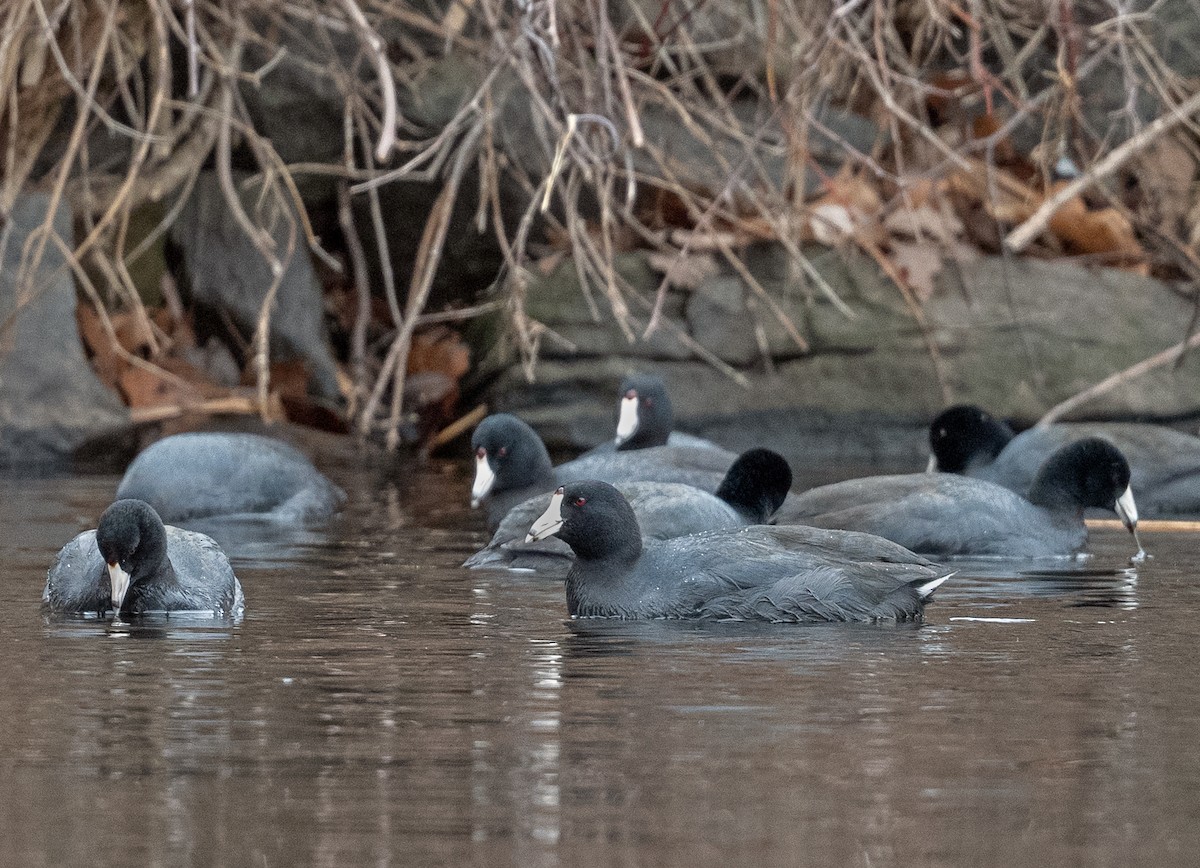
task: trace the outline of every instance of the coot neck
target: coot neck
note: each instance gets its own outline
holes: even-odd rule
[[[1070,513],[1082,515],[1084,508],[1079,497],[1074,490],[1060,479],[1056,479],[1050,474],[1043,471],[1036,477],[1029,490],[1028,500],[1034,504],[1054,512]]]

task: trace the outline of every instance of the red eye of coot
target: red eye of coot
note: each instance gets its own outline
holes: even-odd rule
[[[497,457],[501,458],[505,457],[508,453],[508,448],[503,446],[496,450]]]
[[[586,504],[587,500],[585,497],[580,496],[580,497],[575,498],[572,502],[574,506],[581,507]]]
[[[641,400],[643,404],[648,407],[653,406],[653,399],[650,397],[646,397]]]

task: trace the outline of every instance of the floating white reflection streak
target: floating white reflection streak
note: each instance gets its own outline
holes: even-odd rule
[[[532,838],[541,844],[555,844],[559,841],[561,828],[560,805],[560,789],[562,653],[557,640],[531,640],[537,650],[532,659],[533,680],[530,706],[534,712],[529,722],[529,734],[533,737],[526,759],[532,791],[528,795],[530,805],[527,813],[528,831]]]

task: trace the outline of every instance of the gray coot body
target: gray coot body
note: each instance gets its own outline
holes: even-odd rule
[[[183,433],[162,439],[141,452],[129,466],[117,490],[117,497],[138,499],[149,503],[166,523],[211,517],[253,515],[288,521],[320,520],[331,516],[343,506],[346,494],[318,471],[303,453],[277,440],[249,433]]]
[[[1142,515],[1200,514],[1200,438],[1163,426],[1138,423],[1058,423],[1028,430],[1015,436],[1008,427],[974,406],[961,406],[946,411],[931,423],[930,436],[934,469],[987,479],[1022,494],[1027,493],[1042,462],[1061,445],[1086,437],[1098,436],[1113,443],[1125,456],[1131,467],[1131,487]]]
[[[653,481],[686,484],[711,493],[718,488],[737,456],[726,451],[706,448],[661,446],[637,450],[589,454],[554,468],[542,440],[531,427],[515,416],[501,413],[492,415],[483,420],[473,433],[472,444],[476,462],[471,505],[487,505],[489,530],[495,530],[511,508],[532,497],[549,492],[561,483],[586,478],[596,478],[611,482]]]
[[[947,577],[926,560],[888,541],[862,534],[793,527],[758,526],[705,533],[663,541],[642,539],[632,508],[613,486],[595,480],[567,484],[556,491],[547,510],[530,528],[531,540],[558,535],[577,555],[565,582],[568,610],[573,617],[714,619],[795,622],[914,620],[921,618],[925,600]]]
[[[745,451],[734,463],[714,495],[693,487],[674,483],[642,482],[616,483],[615,487],[626,498],[634,512],[643,537],[653,539],[667,539],[713,530],[766,523],[788,496],[792,478],[790,467],[783,457],[769,450],[758,448]],[[529,570],[556,577],[564,577],[573,559],[571,549],[557,537],[530,543],[523,541],[530,526],[548,507],[552,494],[547,493],[527,500],[512,508],[500,523],[489,544],[466,561],[463,566]]]
[[[149,612],[210,612],[216,616],[239,617],[244,609],[244,593],[225,555],[209,536],[165,525],[150,505],[141,501],[128,499],[115,502],[104,512],[96,530],[83,532],[62,548],[49,572],[42,602],[45,609],[54,614],[92,613],[137,614]]]
[[[863,531],[882,536],[917,552],[937,556],[978,556],[1039,557],[1072,555],[1082,549],[1088,536],[1082,513],[1090,506],[1116,512],[1132,532],[1137,524],[1137,508],[1129,486],[1130,470],[1119,450],[1102,439],[1090,438],[1066,446],[1048,458],[1040,469],[1028,499],[1008,489],[984,480],[950,474],[912,474],[862,478],[817,488],[790,499],[779,512],[778,522]]]

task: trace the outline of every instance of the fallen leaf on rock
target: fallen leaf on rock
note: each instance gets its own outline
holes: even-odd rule
[[[456,384],[470,370],[470,349],[462,340],[460,335],[452,329],[442,326],[437,326],[414,334],[406,368],[409,374],[424,372],[437,372],[443,374]]]
[[[808,205],[808,218],[806,228],[811,237],[823,244],[833,246],[848,240],[853,240],[865,246],[881,241],[877,215],[882,211],[882,199],[874,184],[863,177],[845,169],[827,183],[827,193]]]
[[[76,308],[76,317],[81,339],[91,359],[92,366],[101,382],[115,391],[118,389],[120,375],[128,363],[116,352],[97,312],[91,305],[79,304]]]
[[[717,275],[720,269],[714,256],[709,253],[673,253],[651,252],[646,255],[646,260],[652,269],[665,275],[668,284],[680,289],[695,290],[706,280]]]
[[[852,237],[855,231],[855,221],[848,207],[834,202],[823,202],[811,207],[809,226],[813,238],[818,242],[827,246],[835,246]]]
[[[1164,136],[1147,148],[1141,157],[1136,173],[1138,183],[1144,192],[1153,211],[1152,218],[1161,230],[1170,237],[1176,237],[1194,199],[1193,186],[1197,177],[1197,162],[1191,151],[1176,139],[1170,136]]]
[[[884,218],[883,228],[892,235],[915,239],[930,238],[946,243],[962,235],[964,230],[963,223],[951,209],[929,201],[912,209],[902,207],[893,211]]]
[[[1147,258],[1130,222],[1122,213],[1113,208],[1090,210],[1081,197],[1075,197],[1058,209],[1050,219],[1048,228],[1064,245],[1068,252],[1099,257],[1105,263],[1143,274],[1150,273]],[[1051,187],[1051,194],[1062,185],[1065,181]]]
[[[896,241],[891,244],[891,258],[897,269],[911,288],[916,299],[922,303],[928,300],[934,294],[936,277],[943,267],[943,248],[935,241],[920,241],[906,242]]]
[[[567,255],[566,251],[560,250],[552,250],[552,251],[534,260],[533,265],[537,272],[544,277],[548,277],[554,273]]]
[[[294,398],[307,398],[310,373],[308,365],[301,359],[297,359],[277,360],[269,362],[269,386],[271,391],[278,393],[281,397]],[[243,369],[240,382],[244,386],[255,386],[257,381],[257,373],[253,359],[249,359]]]
[[[164,359],[159,366],[167,375],[139,366],[130,365],[120,374],[119,387],[127,405],[132,409],[142,409],[160,405],[185,406],[201,404],[206,398],[226,395],[228,391],[206,381],[201,372],[186,363],[176,359]]]
[[[719,250],[723,247],[737,247],[743,242],[738,234],[732,231],[700,230],[689,230],[675,229],[670,234],[670,241],[677,246],[698,252]]]

